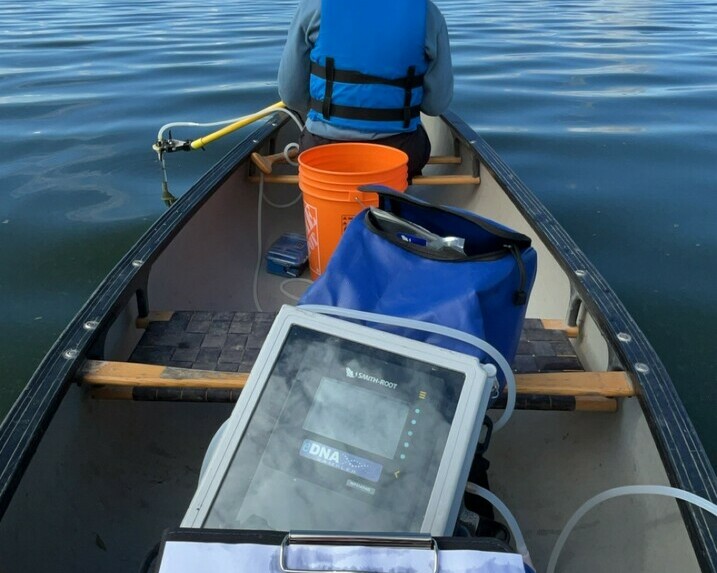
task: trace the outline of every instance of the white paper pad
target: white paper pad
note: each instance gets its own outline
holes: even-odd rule
[[[210,543],[204,542],[168,541],[165,546],[159,573],[281,573],[279,562],[279,547],[275,545]],[[288,547],[286,554],[287,566],[293,569],[365,571],[388,573],[398,571],[405,573],[432,573],[434,552],[429,550],[364,547],[347,547],[302,545]],[[525,573],[522,558],[516,554],[500,553],[466,550],[447,550],[439,552],[439,573]]]

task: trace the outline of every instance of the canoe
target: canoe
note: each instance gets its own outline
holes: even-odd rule
[[[0,427],[0,550],[3,571],[136,571],[166,528],[179,526],[196,489],[203,458],[213,435],[229,415],[274,313],[307,285],[282,285],[283,279],[255,268],[272,240],[283,233],[304,231],[301,201],[281,210],[264,203],[261,226],[257,225],[259,158],[277,153],[296,137],[296,126],[276,114],[255,125],[243,140],[185,193],[150,228],[111,271],[46,355]],[[538,270],[516,359],[517,407],[508,424],[493,437],[487,454],[490,487],[516,515],[537,570],[544,571],[552,548],[563,526],[584,501],[609,488],[635,484],[671,485],[717,503],[717,477],[663,364],[613,291],[556,220],[487,143],[457,116],[451,113],[439,118],[425,118],[434,156],[415,186],[428,201],[474,211],[529,236],[538,255]],[[717,519],[691,504],[642,494],[595,507],[570,536],[558,564],[558,571],[717,571]],[[265,195],[274,203],[289,203],[297,197],[296,169],[278,160],[262,181]],[[255,338],[255,349],[231,347],[236,324]]]

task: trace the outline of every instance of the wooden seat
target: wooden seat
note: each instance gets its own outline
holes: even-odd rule
[[[248,373],[223,372],[174,367],[159,365],[124,362],[87,360],[78,374],[81,382],[87,384],[97,386],[161,387],[186,388],[209,388],[242,390],[248,378]]]
[[[99,398],[127,398],[139,400],[234,401],[238,397],[274,319],[276,313],[200,311],[152,311],[148,316],[137,320],[136,327],[145,331],[127,363],[115,362],[87,362],[79,375],[82,382],[93,387],[92,395]],[[518,395],[515,408],[534,410],[564,410],[617,411],[617,399],[634,395],[634,388],[624,372],[585,372],[569,338],[579,335],[578,327],[570,327],[560,320],[526,319],[512,366],[516,375]],[[505,407],[506,398],[504,394],[496,400],[492,407],[497,408]]]
[[[251,160],[264,174],[269,175],[272,173],[274,164],[286,164],[286,157],[283,152],[267,155],[262,155],[257,152],[251,153]],[[462,163],[462,158],[459,156],[452,156],[433,156],[429,158],[428,164],[433,165],[458,165]],[[290,148],[287,153],[289,159],[294,160],[298,155],[298,148]]]
[[[88,360],[78,374],[79,382],[104,389],[93,391],[93,396],[99,398],[132,398],[134,388],[168,389],[221,390],[230,392],[225,401],[233,401],[244,387],[248,378],[248,373],[223,372],[138,363]],[[617,406],[614,398],[634,396],[634,387],[625,372],[552,372],[520,374],[516,375],[517,394],[524,396],[590,398],[586,400],[577,400],[575,409],[588,410],[613,411]]]
[[[558,396],[577,396],[620,397],[634,397],[634,388],[626,373],[621,371],[605,372],[582,372],[555,372],[516,374],[516,381],[517,389],[519,394],[551,395]]]
[[[263,155],[255,151],[251,156],[251,160],[259,169],[263,173],[270,176],[275,164],[286,164],[286,156],[283,152],[279,153],[273,153],[270,155]],[[462,157],[455,155],[433,155],[428,160],[428,165],[460,165],[463,161]],[[295,146],[287,151],[288,158],[293,161],[299,155],[299,151]]]
[[[412,183],[416,185],[480,185],[480,177],[476,176],[462,175],[430,175],[428,176],[417,176],[412,179]],[[266,183],[298,185],[298,175],[288,174],[286,175],[264,175],[264,182]],[[260,183],[260,176],[251,176],[247,179],[253,183]]]
[[[265,156],[254,151],[251,155],[251,160],[263,174],[265,183],[285,184],[298,185],[298,176],[293,174],[272,175],[274,164],[283,164],[287,162],[284,153],[277,153]],[[418,185],[480,185],[480,176],[459,175],[441,175],[419,176],[413,178],[412,183]],[[462,163],[462,158],[458,156],[434,156],[429,159],[428,164],[439,165],[458,165]],[[293,160],[299,154],[295,148],[288,151],[289,158]],[[255,183],[260,181],[260,176],[250,176],[249,181]]]

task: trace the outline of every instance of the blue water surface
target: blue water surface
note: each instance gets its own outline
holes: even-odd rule
[[[711,410],[717,402],[715,343],[717,339],[717,185],[715,178],[717,107],[717,3],[674,0],[437,0],[449,25],[456,78],[453,108],[491,144],[550,209],[609,281],[662,357],[713,461],[717,461],[717,424]],[[2,120],[0,218],[0,369],[0,417],[5,413],[54,339],[124,252],[162,212],[159,166],[150,148],[160,126],[175,120],[212,121],[243,115],[278,100],[275,79],[283,41],[297,1],[137,0],[52,0],[29,2],[6,0],[0,6],[0,116]],[[171,156],[171,189],[179,195],[239,140],[240,135],[216,143],[204,152]],[[204,133],[186,130],[175,136],[195,137]]]

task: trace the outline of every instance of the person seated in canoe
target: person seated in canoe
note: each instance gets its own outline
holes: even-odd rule
[[[453,96],[453,75],[447,27],[443,15],[430,0],[363,0],[351,3],[334,0],[301,0],[289,30],[278,72],[279,94],[286,106],[307,115],[306,124],[299,141],[300,151],[322,144],[349,141],[372,142],[399,148],[408,154],[408,178],[419,174],[430,157],[430,141],[420,121],[420,112],[436,117],[446,111]]]

